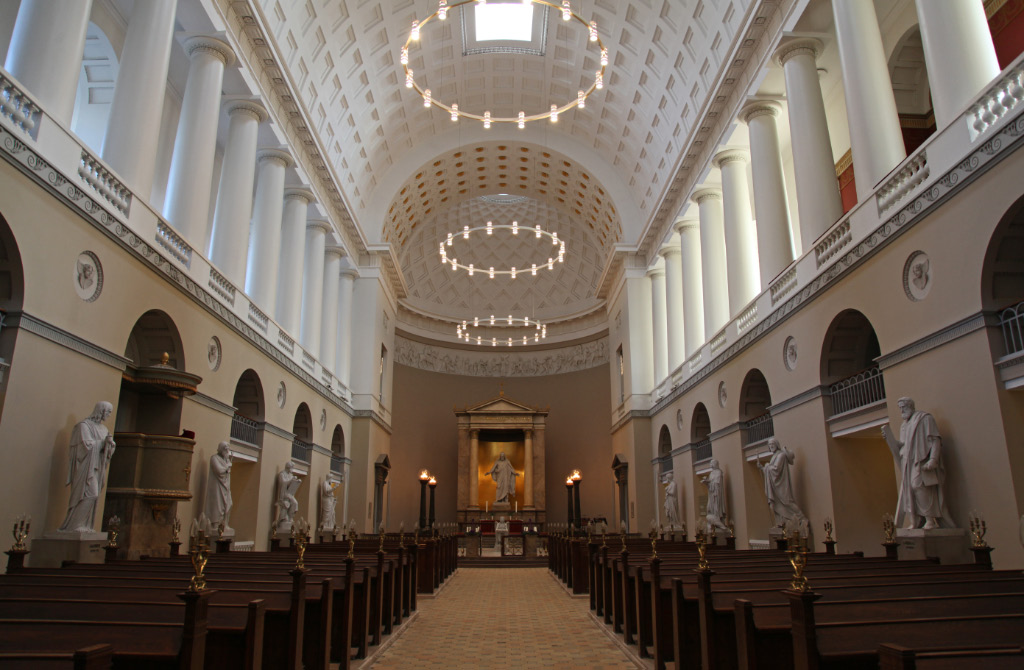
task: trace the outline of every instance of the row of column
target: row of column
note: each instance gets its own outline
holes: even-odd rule
[[[771,101],[755,101],[742,108],[739,118],[748,125],[756,225],[751,215],[744,150],[723,150],[712,159],[721,172],[722,187],[701,187],[691,195],[698,208],[698,217],[677,220],[671,240],[658,251],[665,264],[651,269],[653,312],[653,362],[656,381],[662,380],[716,334],[794,260],[792,229],[776,120],[782,107]],[[865,199],[885,176],[906,157],[899,120],[874,5],[860,0],[833,0],[832,5],[850,128],[851,146],[859,199]],[[809,250],[843,213],[816,59],[824,47],[818,39],[799,38],[786,41],[775,53],[775,60],[784,70],[803,253]],[[916,4],[938,129],[947,126],[1000,71],[982,3],[969,0],[918,0]]]

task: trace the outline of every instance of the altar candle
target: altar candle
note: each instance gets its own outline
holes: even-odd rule
[[[518,511],[518,503],[517,501],[513,504],[515,505],[514,512],[515,513],[519,512]]]
[[[485,514],[488,512],[489,502],[490,501],[485,501]]]

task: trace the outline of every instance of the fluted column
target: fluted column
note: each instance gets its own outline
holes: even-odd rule
[[[654,383],[659,384],[669,373],[667,309],[666,294],[666,269],[660,265],[648,270],[647,275],[651,279],[653,326],[653,357],[655,378]],[[680,293],[682,288],[680,283]]]
[[[699,349],[705,341],[703,275],[703,267],[701,253],[700,225],[698,219],[677,220],[673,228],[679,233],[682,258],[683,280],[682,279],[683,293],[685,346],[684,359],[689,359],[691,355]]]
[[[721,170],[722,182],[724,226],[727,261],[729,304],[730,316],[737,314],[761,291],[756,231],[751,211],[746,171],[747,154],[740,150],[725,150],[714,156],[713,163]]]
[[[816,58],[822,48],[821,42],[814,39],[799,39],[787,42],[776,51],[775,56],[784,69],[794,165],[803,252],[813,247],[817,239],[842,216],[843,210],[835,169],[823,100],[818,77]]]
[[[917,0],[916,5],[937,128],[941,130],[955,120],[964,107],[974,98],[1001,72],[983,4],[980,0]]]
[[[259,124],[267,119],[266,111],[258,102],[246,100],[237,100],[226,104],[226,110],[229,116],[229,125],[213,219],[209,256],[215,267],[234,284],[242,287],[245,283],[250,220],[253,202],[252,194],[256,163],[257,136]]]
[[[276,317],[279,324],[293,336],[297,336],[300,330],[301,317],[303,264],[305,249],[305,231],[308,206],[315,201],[315,196],[309,189],[302,187],[285,188],[282,225],[281,249],[277,284]]]
[[[342,259],[342,267],[340,271],[337,326],[336,331],[336,376],[347,389],[350,385],[351,373],[352,335],[351,325],[353,298],[354,282],[358,275],[356,269],[348,264],[347,259]]]
[[[832,4],[841,63],[858,199],[862,201],[867,198],[881,180],[906,157],[894,95],[873,2],[858,0],[833,0]],[[937,4],[946,4],[941,0]]]
[[[229,44],[211,37],[191,37],[184,44],[190,62],[173,151],[163,212],[164,217],[196,248],[206,249],[209,231],[209,209],[219,110],[224,69],[234,58]]]
[[[278,149],[263,149],[257,152],[257,177],[246,273],[246,292],[261,308],[270,313],[275,313],[277,276],[279,265],[285,170],[292,162],[291,156],[285,151]]]
[[[683,288],[681,251],[679,245],[670,242],[657,251],[664,258],[665,268],[665,310],[667,342],[666,348],[667,358],[667,374],[671,373],[682,364],[685,359],[685,323],[683,313]],[[660,377],[656,382],[664,378]]]
[[[344,249],[332,246],[326,248],[323,273],[322,306],[319,359],[326,370],[336,370],[336,333],[339,303],[339,280],[341,265],[341,260],[344,255]]]
[[[319,341],[321,333],[321,317],[326,236],[330,230],[329,223],[321,220],[311,220],[307,222],[302,291],[300,336],[301,345],[308,351],[313,352],[319,351]]]
[[[535,507],[534,500],[534,496],[533,475],[534,471],[533,464],[533,429],[524,429],[524,449],[525,453],[524,478],[524,508],[531,509]]]
[[[479,461],[478,451],[479,443],[479,429],[470,429],[469,462],[469,509],[479,509],[479,473],[478,475]]]
[[[148,199],[152,190],[164,97],[167,86],[167,78],[177,4],[176,0],[151,0],[135,3],[128,25],[101,153],[102,157],[135,192]]]
[[[792,262],[793,258],[790,215],[776,122],[781,107],[773,102],[759,101],[747,105],[740,113],[740,117],[748,126],[750,146],[755,210],[757,215],[756,225],[761,288],[767,287],[780,272]]]
[[[693,200],[698,204],[699,212],[701,248],[705,341],[709,340],[728,322],[730,315],[729,302],[726,248],[722,194],[719,188],[704,188],[693,193]]]
[[[5,60],[5,69],[24,85],[33,99],[37,101],[50,116],[69,126],[73,112],[92,0],[22,0],[19,7],[12,37]]]

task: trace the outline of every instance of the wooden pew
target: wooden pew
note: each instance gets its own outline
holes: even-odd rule
[[[990,648],[948,648],[925,651],[918,651],[898,645],[884,644],[879,646],[880,666],[881,670],[958,670],[969,667],[983,668],[987,670],[1018,670],[1024,666],[1024,648],[1017,646]]]
[[[6,652],[0,653],[0,665],[8,670],[111,670],[113,659],[113,649],[108,643],[88,646],[69,653],[53,652],[24,653],[14,652]]]

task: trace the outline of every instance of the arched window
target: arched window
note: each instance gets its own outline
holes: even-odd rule
[[[1012,205],[998,225],[987,250],[982,277],[982,304],[986,310],[997,312],[1001,323],[1003,350],[995,353],[996,357],[1024,352],[1024,196]]]
[[[331,445],[331,472],[340,475],[342,472],[342,460],[345,454],[345,438],[342,426],[339,423],[335,428],[333,433]]]
[[[236,410],[232,420],[231,431],[231,439],[257,447],[261,446],[262,442],[264,415],[264,395],[261,381],[255,371],[248,369],[240,377],[236,385],[232,403]]]
[[[672,472],[673,468],[673,462],[671,456],[672,447],[671,434],[666,424],[661,427],[659,438],[658,453],[660,461],[660,473]]]
[[[855,310],[845,310],[836,316],[826,333],[821,358],[821,383],[828,386],[832,404],[831,417],[886,400],[885,389],[881,371],[875,361],[880,355],[879,341],[872,325],[863,314]]]
[[[295,415],[293,423],[293,432],[295,436],[293,443],[292,456],[293,460],[297,460],[308,464],[311,458],[313,434],[313,429],[312,416],[309,407],[304,403],[300,403]]]
[[[707,460],[711,458],[711,443],[710,439],[711,427],[709,414],[703,403],[697,403],[693,411],[691,423],[691,441],[694,463]]]
[[[772,419],[769,410],[771,403],[771,397],[767,382],[763,374],[757,369],[752,369],[747,374],[741,386],[739,408],[739,419],[744,426],[742,443],[745,447],[762,442],[775,434]]]

